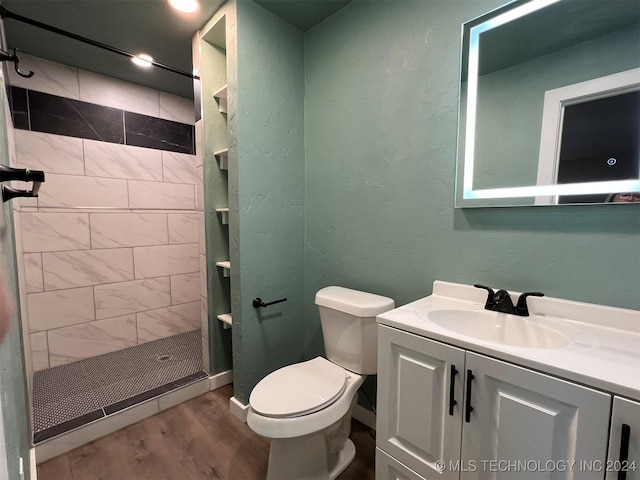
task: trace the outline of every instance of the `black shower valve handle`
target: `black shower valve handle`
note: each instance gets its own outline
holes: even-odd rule
[[[10,187],[6,185],[1,185],[1,191],[2,201],[5,202],[17,197],[37,197],[41,185],[45,180],[45,175],[43,171],[37,170],[14,168],[3,165],[0,165],[0,183],[14,181],[33,182],[32,189],[30,190],[23,190]]]
[[[0,188],[1,190],[1,194],[2,202],[6,202],[14,198],[19,197],[24,197],[29,198],[38,197],[38,191],[40,186],[40,182],[35,182],[32,190],[22,190],[13,188],[3,184]]]
[[[0,183],[10,181],[38,182],[41,183],[45,181],[45,175],[43,171],[39,170],[32,170],[28,168],[15,168],[3,165],[0,165]]]

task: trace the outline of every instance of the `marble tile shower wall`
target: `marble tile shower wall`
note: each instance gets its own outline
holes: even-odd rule
[[[17,227],[20,231],[22,253],[18,263],[25,276],[26,311],[23,320],[29,332],[34,371],[67,363],[200,328],[201,320],[198,209],[197,165],[202,163],[198,146],[195,155],[166,150],[161,147],[146,148],[110,139],[100,141],[68,129],[62,133],[34,124],[35,110],[30,110],[28,129],[14,115],[16,166],[45,170],[47,178],[38,198],[15,202]],[[46,103],[76,107],[66,99],[110,108],[121,112],[120,119],[137,114],[137,120],[152,126],[163,125],[159,119],[170,120],[193,130],[194,117],[192,100],[25,55],[20,65],[37,73],[31,80],[11,76],[12,89],[18,92],[28,90],[29,98],[41,98],[29,108]],[[142,135],[158,136],[157,128]]]

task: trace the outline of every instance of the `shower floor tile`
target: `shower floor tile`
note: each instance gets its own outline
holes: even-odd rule
[[[33,379],[33,390],[34,404],[43,404],[60,401],[71,395],[89,392],[93,387],[84,373],[81,362],[75,362],[70,364],[59,366],[36,372]]]
[[[68,392],[66,396],[60,398],[56,401],[48,402],[41,404],[40,408],[34,408],[34,432],[39,432],[82,416],[100,409],[102,409],[91,392],[82,392],[78,393]]]
[[[202,369],[201,334],[200,329],[190,332],[154,341],[72,363],[35,372],[33,386],[34,444],[127,407],[208,376]]]

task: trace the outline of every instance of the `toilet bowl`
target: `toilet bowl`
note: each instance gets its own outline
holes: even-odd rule
[[[357,391],[366,377],[349,372],[321,357],[312,360],[281,368],[263,379],[251,393],[247,422],[253,431],[271,440],[267,479],[335,479],[351,462],[355,455],[355,447],[349,439],[351,415]],[[277,392],[280,387],[283,398],[291,401],[279,401],[277,396],[265,392]],[[314,388],[314,380],[318,380],[319,389]],[[291,382],[284,380],[290,376]]]
[[[375,374],[377,369],[377,336],[376,315],[394,308],[394,302],[389,298],[339,287],[327,287],[316,293],[316,303],[319,307],[327,358],[320,357],[281,368],[268,375],[257,384],[250,395],[247,422],[253,431],[271,440],[267,479],[323,480],[334,479],[350,464],[355,455],[355,446],[349,438],[351,423],[351,414],[357,398],[357,392],[368,374]]]

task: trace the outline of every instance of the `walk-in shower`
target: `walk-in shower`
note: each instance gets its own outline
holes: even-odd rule
[[[193,106],[190,100],[23,54],[23,64],[37,73],[31,80],[11,75],[11,118],[9,148],[10,167],[43,171],[46,179],[36,197],[11,199],[15,221],[16,256],[27,376],[32,380],[33,440],[36,446],[57,436],[207,377],[208,355],[203,358],[202,314],[200,256],[204,254],[196,202],[197,180]]]
[[[33,383],[34,444],[41,442],[94,421],[99,420],[150,399],[208,377],[202,369],[201,336],[200,329],[195,331],[177,335],[71,363],[35,372]]]

